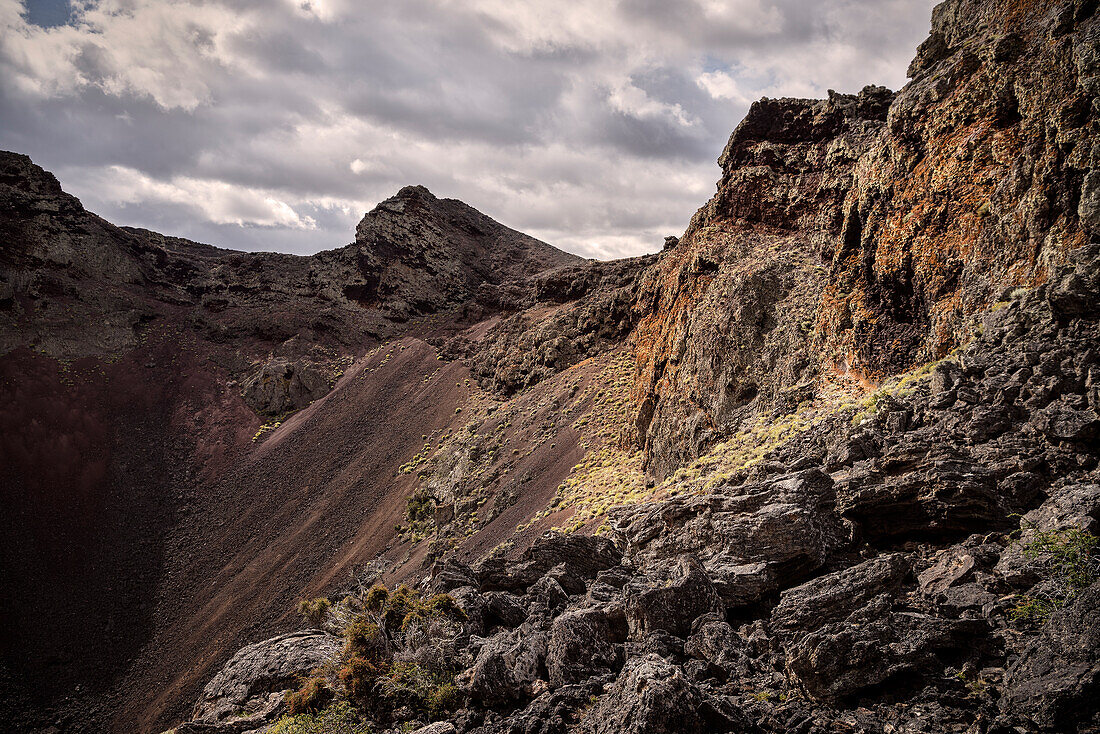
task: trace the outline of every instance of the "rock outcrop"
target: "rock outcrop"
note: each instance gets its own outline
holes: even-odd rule
[[[1044,282],[1073,249],[1099,236],[1095,214],[1097,155],[1097,19],[1092,3],[947,1],[935,8],[931,32],[908,71],[912,81],[896,94],[870,87],[855,95],[831,94],[828,100],[765,100],[755,103],[723,151],[717,195],[696,214],[677,247],[666,254],[645,281],[640,297],[636,436],[653,471],[661,475],[692,458],[751,415],[776,406],[780,389],[824,378],[831,370],[856,371],[874,380],[941,357],[964,339],[968,323],[1010,288]]]

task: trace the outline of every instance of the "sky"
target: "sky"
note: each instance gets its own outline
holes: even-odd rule
[[[439,197],[460,199],[499,221],[577,254],[605,259],[659,250],[665,235],[681,235],[694,211],[711,197],[719,174],[716,157],[752,102],[763,96],[822,97],[828,89],[852,93],[871,83],[900,88],[915,48],[927,35],[933,0],[115,0],[0,0],[0,148],[29,154],[93,211],[112,221],[236,249],[310,253],[349,244],[361,215],[406,184],[423,184]]]

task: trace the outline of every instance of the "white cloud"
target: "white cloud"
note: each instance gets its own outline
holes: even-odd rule
[[[94,183],[98,189],[97,199],[114,205],[153,204],[175,204],[189,207],[206,220],[215,224],[231,224],[241,226],[276,227],[304,230],[316,229],[316,222],[312,217],[299,215],[293,206],[273,192],[232,185],[217,180],[204,180],[186,177],[175,177],[167,181],[153,179],[137,170],[122,166],[108,166]],[[331,202],[329,206],[340,206],[338,202]]]
[[[20,150],[59,174],[65,187],[106,218],[196,238],[227,237],[213,244],[311,251],[348,242],[361,212],[405,184],[422,183],[441,196],[460,198],[504,223],[580,253],[608,257],[657,249],[664,234],[679,233],[713,190],[716,157],[751,101],[761,96],[820,96],[828,88],[853,92],[868,82],[899,86],[912,51],[925,34],[932,0],[632,0],[555,3],[533,0],[92,0],[77,3],[71,24],[44,29],[28,22],[19,0],[0,0],[0,147]]]

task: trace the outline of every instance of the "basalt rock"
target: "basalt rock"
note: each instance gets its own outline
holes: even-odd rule
[[[817,468],[763,482],[717,488],[710,495],[677,497],[650,505],[619,512],[614,517],[613,532],[625,548],[625,555],[641,567],[666,568],[684,553],[693,553],[702,563],[722,599],[730,606],[750,605],[772,591],[793,584],[824,564],[832,550],[845,544],[846,530],[833,510],[835,498],[832,479]]]
[[[1006,674],[1004,697],[1000,701],[1001,710],[1010,714],[1027,716],[1044,731],[1074,731],[1090,722],[1094,725],[1100,716],[1100,581],[1087,588],[1069,605],[1055,614],[1036,639]]]
[[[315,365],[305,360],[292,362],[276,358],[265,363],[243,383],[242,396],[246,403],[259,414],[267,416],[278,416],[304,407],[328,393],[331,387],[330,378]]]
[[[653,654],[629,661],[608,694],[601,699],[585,719],[584,730],[593,734],[669,734],[676,732],[716,732],[749,729],[741,712],[719,705],[685,677],[681,669]]]
[[[543,535],[514,562],[508,562],[499,557],[483,559],[473,569],[483,589],[519,590],[528,588],[554,567],[563,566],[557,580],[570,593],[584,592],[585,579],[595,576],[597,572],[619,564],[621,555],[609,540],[592,536],[570,535],[558,532],[548,532]]]
[[[285,693],[298,687],[301,678],[308,675],[324,662],[335,659],[340,649],[339,638],[320,632],[293,632],[251,645],[240,650],[206,686],[192,713],[192,722],[181,727],[180,732],[218,731],[224,734],[234,734],[258,728],[285,710],[282,704]]]

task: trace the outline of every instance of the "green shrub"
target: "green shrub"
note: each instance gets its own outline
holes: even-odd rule
[[[1100,578],[1100,558],[1097,554],[1099,539],[1093,534],[1080,528],[1072,528],[1061,530],[1039,530],[1035,525],[1025,521],[1021,528],[1027,537],[1015,540],[1042,580],[1038,586],[1043,590],[1021,596],[1019,603],[1009,613],[1015,620],[1044,622],[1058,609],[1074,600],[1081,592]]]
[[[407,503],[407,516],[412,521],[417,521],[431,519],[434,506],[434,499],[426,492],[421,490],[414,493],[409,499]]]
[[[327,619],[331,606],[330,602],[327,598],[321,597],[310,600],[302,599],[297,606],[297,610],[299,614],[315,627],[321,627]]]
[[[346,701],[339,701],[316,713],[294,714],[282,717],[267,730],[267,734],[371,734],[372,729]]]

